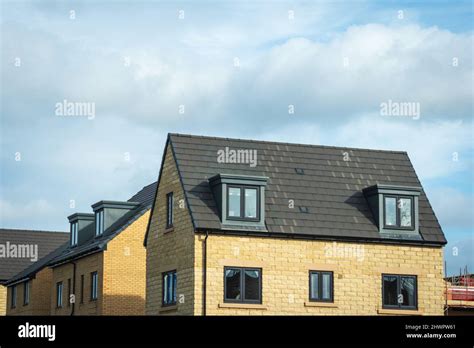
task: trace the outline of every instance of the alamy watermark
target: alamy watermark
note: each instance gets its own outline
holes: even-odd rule
[[[217,152],[217,163],[230,163],[247,164],[251,167],[257,167],[257,149],[230,149],[229,147],[225,147],[225,149],[219,149]]]
[[[13,244],[8,241],[4,244],[0,244],[0,259],[5,258],[29,258],[32,262],[36,262],[38,259],[38,244]]]
[[[67,101],[65,98],[63,101],[55,104],[55,112],[56,116],[86,116],[90,120],[95,118],[95,102],[75,102]]]
[[[330,245],[325,246],[325,257],[330,258],[338,258],[349,259],[353,258],[360,262],[364,260],[365,256],[365,249],[363,245],[356,245],[358,244],[350,245],[338,245],[335,241]]]
[[[418,120],[421,115],[421,108],[419,102],[395,102],[390,99],[386,102],[382,102],[380,105],[380,115],[383,116],[406,117],[410,117],[414,120]]]

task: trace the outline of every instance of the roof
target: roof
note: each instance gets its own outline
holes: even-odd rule
[[[61,245],[50,253],[28,267],[11,278],[4,284],[8,286],[27,280],[34,277],[36,273],[40,271],[52,260],[58,256],[62,253],[67,249],[69,245],[69,241]]]
[[[265,222],[269,234],[276,235],[327,238],[336,238],[382,241],[376,224],[362,190],[373,185],[392,185],[422,187],[406,151],[388,151],[261,141],[174,134],[170,134],[168,140],[172,148],[195,230],[221,230],[221,224],[217,207],[207,179],[219,173],[258,176],[265,176],[269,178],[265,192]],[[419,199],[419,229],[424,243],[445,244],[446,240],[425,193],[422,189]],[[227,148],[236,150],[240,149],[257,150],[258,165],[222,163],[217,162],[217,151]],[[289,200],[295,200],[295,209],[289,208]],[[297,209],[301,206],[308,209]]]
[[[49,261],[47,265],[52,266],[58,265],[83,256],[100,251],[105,249],[106,244],[151,208],[157,185],[157,183],[155,182],[144,187],[127,201],[139,203],[137,207],[131,210],[121,217],[105,230],[102,235],[98,237],[93,237],[83,244],[76,247],[71,247],[69,246],[54,258]],[[86,228],[94,230],[95,228],[94,224],[91,224]],[[94,236],[94,232],[90,234]]]
[[[0,245],[8,246],[6,245],[37,245],[37,251],[38,253],[36,261],[47,255],[59,246],[69,240],[69,233],[65,232],[46,231],[34,230],[12,229],[0,229]],[[12,257],[8,257],[4,258],[1,258],[0,267],[0,283],[4,282],[31,265],[35,262],[29,257],[16,258]]]

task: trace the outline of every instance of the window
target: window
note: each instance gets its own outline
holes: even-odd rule
[[[257,187],[247,186],[228,186],[227,193],[227,219],[240,220],[259,221],[259,191]]]
[[[84,275],[81,275],[81,292],[80,303],[84,303]]]
[[[309,297],[310,301],[330,302],[334,302],[333,295],[333,272],[329,271],[309,271]]]
[[[24,281],[23,301],[23,304],[26,305],[28,305],[30,300],[30,281],[26,281],[25,283]]]
[[[96,230],[95,235],[98,236],[102,235],[104,231],[104,210],[99,210],[95,215]]]
[[[15,285],[11,287],[11,308],[16,308],[16,304],[17,290],[16,285]]]
[[[162,274],[162,306],[166,306],[175,305],[176,303],[177,280],[177,270],[166,272]]]
[[[382,277],[382,292],[383,308],[406,309],[417,309],[417,277],[412,275],[388,275],[384,274]]]
[[[384,196],[384,222],[385,228],[408,229],[414,229],[413,216],[413,198],[408,196]]]
[[[225,267],[224,270],[224,302],[256,303],[261,303],[262,297],[262,282],[261,280],[262,270],[258,268],[247,268]]]
[[[63,303],[63,284],[62,282],[58,282],[56,285],[56,306],[57,308],[61,308]]]
[[[77,246],[78,240],[78,222],[76,222],[71,224],[71,246]]]
[[[173,225],[173,192],[169,192],[166,197],[167,201],[167,211],[166,228],[171,228]]]
[[[92,272],[91,275],[91,295],[90,297],[91,301],[96,300],[97,300],[98,296],[98,276],[97,272]]]
[[[68,291],[67,306],[70,306],[70,300],[72,292],[71,280],[69,277],[68,282]]]

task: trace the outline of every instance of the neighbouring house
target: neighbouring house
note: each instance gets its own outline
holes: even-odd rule
[[[338,315],[442,315],[444,310],[443,267],[443,249],[446,239],[406,152],[373,150],[283,143],[174,134],[169,134],[164,151],[156,193],[144,243],[147,249],[146,296],[146,313],[150,315]]]
[[[12,285],[11,290],[16,295],[7,299],[7,285],[12,277],[34,264],[39,260],[50,253],[59,246],[68,240],[70,234],[63,232],[45,231],[14,229],[0,229],[0,315],[5,315],[9,311],[13,309],[22,310],[28,306],[24,304],[23,286]],[[29,282],[26,286],[28,292]],[[37,283],[42,282],[39,279]],[[29,297],[26,297],[27,302]]]
[[[145,187],[127,201],[100,201],[92,205],[93,213],[76,213],[68,217],[70,223],[71,237],[67,247],[58,255],[48,262],[47,266],[52,268],[52,285],[50,289],[50,315],[143,315],[145,310],[145,264],[146,258],[143,240],[156,187],[156,182]]]
[[[11,304],[7,307],[7,315],[49,315],[51,310],[51,297],[52,275],[52,269],[46,266],[48,263],[63,252],[68,246],[69,242],[66,242],[53,251],[25,269],[13,277],[5,283],[8,289],[7,303]]]

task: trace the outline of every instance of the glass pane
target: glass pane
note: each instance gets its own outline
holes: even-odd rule
[[[415,283],[415,278],[413,277],[401,277],[401,285],[402,305],[404,306],[416,307],[415,300],[415,287],[416,287]]]
[[[322,276],[322,299],[326,300],[330,300],[331,296],[331,275],[328,273],[323,273]]]
[[[168,293],[167,303],[172,303],[172,300],[174,296],[173,291],[173,275],[171,274],[169,274],[167,279]]]
[[[248,218],[257,218],[257,189],[245,189],[245,217]]]
[[[226,291],[225,298],[228,299],[232,299],[237,300],[241,299],[241,291],[240,287],[241,279],[241,273],[239,269],[226,269],[225,273]]]
[[[229,188],[229,192],[228,203],[229,205],[228,209],[229,213],[228,216],[231,217],[240,217],[241,215],[240,205],[241,203],[241,192],[240,188]]]
[[[383,296],[384,294],[383,303],[385,305],[398,306],[397,297],[397,277],[395,276],[383,276]]]
[[[172,302],[174,303],[176,302],[177,292],[177,276],[176,272],[174,273],[173,274],[173,293]]]
[[[310,281],[311,285],[311,290],[310,288],[311,294],[310,293],[311,299],[319,299],[319,293],[318,282],[319,274],[317,273],[311,273],[311,277]]]
[[[168,303],[168,274],[165,274],[163,280],[163,301],[165,304]]]
[[[245,270],[245,299],[248,300],[259,300],[260,298],[259,277],[259,273],[261,273],[257,270]]]
[[[396,226],[396,198],[390,197],[386,197],[385,200],[385,225],[390,226]]]
[[[412,213],[411,204],[411,199],[407,198],[400,198],[399,200],[400,216],[400,223],[402,227],[410,227],[412,224],[412,216],[411,211]]]

